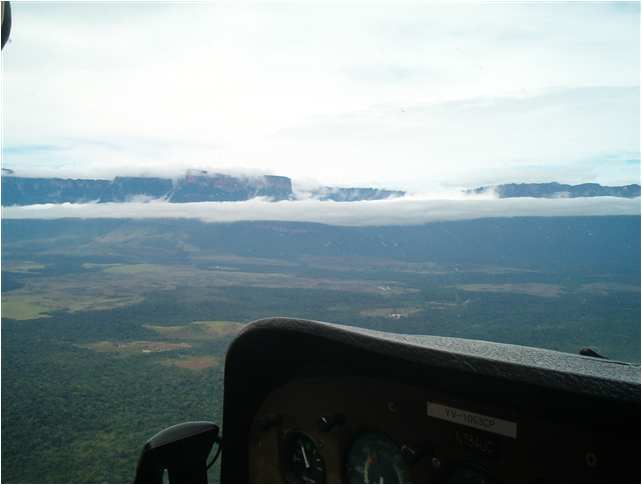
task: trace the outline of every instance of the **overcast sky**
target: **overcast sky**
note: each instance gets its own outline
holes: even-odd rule
[[[12,40],[3,51],[3,166],[23,173],[65,176],[112,176],[116,174],[177,174],[190,167],[282,174],[301,180],[341,185],[372,185],[426,192],[437,186],[467,186],[514,181],[599,182],[605,184],[640,183],[639,3],[554,3],[457,4],[389,2],[269,4],[43,3],[14,3]]]

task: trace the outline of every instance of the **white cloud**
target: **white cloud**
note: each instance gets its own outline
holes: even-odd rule
[[[48,204],[28,206],[2,207],[2,217],[10,219],[106,218],[185,218],[198,219],[208,222],[259,221],[273,220],[284,221],[312,222],[335,225],[356,226],[391,225],[409,225],[450,220],[462,220],[493,217],[544,216],[575,216],[640,215],[640,199],[627,199],[608,197],[565,199],[534,199],[530,198],[498,199],[491,197],[460,197],[459,199],[410,197],[377,201],[342,203],[314,200],[271,202],[258,199],[242,202],[210,202],[177,204],[157,201],[145,203],[61,204]]]

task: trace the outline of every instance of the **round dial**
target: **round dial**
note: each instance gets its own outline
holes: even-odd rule
[[[288,483],[324,483],[326,476],[324,460],[319,452],[318,447],[308,435],[298,432],[291,432],[286,437],[283,450],[283,474],[284,480]]]
[[[408,483],[407,468],[400,451],[399,446],[382,433],[364,433],[357,437],[349,452],[347,460],[347,474],[349,483]]]

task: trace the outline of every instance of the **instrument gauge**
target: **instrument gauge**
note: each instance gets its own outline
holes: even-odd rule
[[[286,483],[306,483],[310,484],[321,483],[325,483],[326,477],[325,463],[316,443],[306,434],[299,432],[291,432],[286,435],[283,450],[283,477]]]
[[[408,471],[399,446],[384,434],[378,433],[365,433],[358,436],[354,442],[349,452],[346,465],[348,482],[353,483],[408,483]]]

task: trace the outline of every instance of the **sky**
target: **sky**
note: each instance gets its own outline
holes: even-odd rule
[[[384,187],[424,194],[441,187],[467,187],[506,182],[597,182],[609,185],[640,183],[640,3],[505,3],[371,2],[236,3],[12,3],[13,27],[10,42],[2,52],[2,166],[25,175],[108,177],[116,175],[177,175],[192,167],[217,171],[287,175],[302,183]]]

